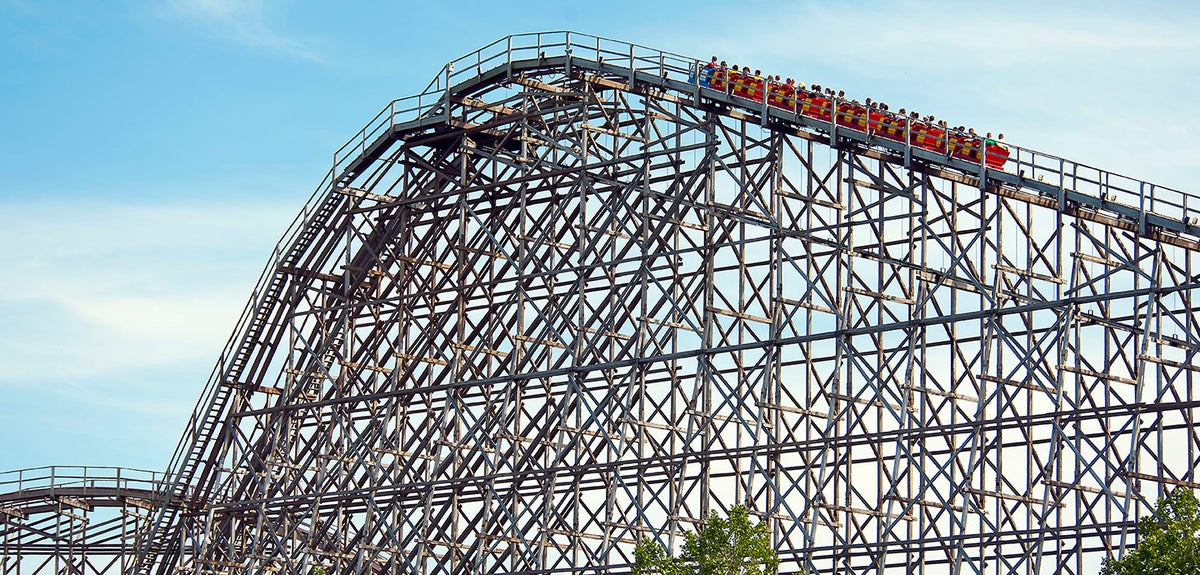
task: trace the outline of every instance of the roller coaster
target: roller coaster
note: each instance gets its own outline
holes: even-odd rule
[[[1010,144],[1000,165],[951,148],[841,122],[836,115],[871,117],[830,103],[829,116],[715,87],[703,60],[571,31],[509,36],[447,64],[419,95],[390,102],[334,155],[334,164],[274,249],[167,467],[129,486],[127,472],[45,469],[0,476],[0,572],[153,575],[182,573],[393,574],[398,575],[628,573],[636,540],[649,537],[673,549],[709,515],[742,503],[769,527],[785,574],[1088,574],[1135,544],[1136,519],[1175,486],[1197,488],[1200,324],[1200,197]]]

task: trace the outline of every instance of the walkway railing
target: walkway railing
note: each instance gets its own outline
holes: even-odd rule
[[[49,488],[113,488],[157,491],[161,485],[165,475],[160,472],[118,467],[90,466],[44,466],[4,472],[0,472],[0,495],[22,493]]]

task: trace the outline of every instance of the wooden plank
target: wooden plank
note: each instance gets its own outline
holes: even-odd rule
[[[282,395],[283,390],[279,388],[262,386],[248,383],[246,382],[223,382],[222,385],[232,388],[262,393],[270,395]]]
[[[709,308],[715,314],[751,321],[767,324],[771,324],[772,320],[768,318],[724,309],[713,306]]]
[[[964,507],[953,504],[944,504],[940,502],[922,499],[915,499],[892,495],[886,496],[896,501],[907,504],[946,509],[958,512],[964,512]],[[986,511],[973,509],[967,509],[967,513],[975,513],[986,514]]]
[[[1056,276],[1038,273],[1001,264],[994,264],[992,268],[1003,272],[1028,277],[1058,284],[1065,285],[1066,281]]]
[[[512,337],[514,340],[529,343],[533,343],[561,349],[565,349],[567,347],[562,343],[557,341],[544,339],[539,339],[519,334]]]
[[[64,496],[58,496],[57,498],[60,504],[63,504],[89,512],[93,510],[93,505],[80,499]]]
[[[1111,267],[1127,267],[1129,264],[1115,260],[1091,255],[1080,252],[1072,252],[1072,256],[1078,259],[1089,262],[1104,265]]]
[[[844,210],[845,206],[839,203],[832,202],[814,197],[809,196],[805,196],[782,189],[776,189],[775,194],[785,198],[794,199],[810,203],[827,208],[838,210]]]
[[[1102,489],[1076,484],[1050,480],[1043,482],[1047,485],[1064,489],[1076,490],[1088,493],[1099,494],[1104,494],[1109,493]],[[1127,496],[1127,493],[1119,491],[1111,491],[1113,496],[1123,498]]]
[[[1146,354],[1139,354],[1138,359],[1170,367],[1192,371],[1200,371],[1200,366],[1192,363],[1186,363],[1153,356]]]
[[[901,389],[921,393],[949,398],[949,399],[962,400],[973,402],[977,402],[980,400],[977,397],[968,395],[922,387],[916,386],[901,386]]]
[[[510,353],[490,348],[471,346],[464,343],[455,342],[450,344],[450,347],[461,351],[482,353],[500,358],[506,358]]]
[[[420,260],[407,256],[398,256],[397,259],[419,265],[423,265],[445,270],[449,270],[453,269],[453,265],[427,260]]]
[[[615,137],[628,139],[642,143],[645,143],[645,139],[641,137],[611,129],[603,127],[594,126],[586,123],[581,125],[582,129],[585,131],[608,135]]]
[[[651,213],[646,215],[650,219],[661,221],[681,227],[706,232],[708,231],[708,226],[680,220],[676,220],[668,218]]]
[[[848,286],[843,288],[845,292],[884,300],[909,305],[915,305],[915,300],[881,293]]]
[[[608,439],[623,440],[629,442],[636,442],[641,441],[639,438],[625,435],[614,432],[604,432],[583,428],[577,428],[559,424],[555,427],[559,430],[595,437],[603,437]]]
[[[697,330],[683,323],[663,320],[647,316],[639,317],[639,320],[648,323],[656,324],[677,329],[681,329],[689,331],[696,332]]]
[[[943,277],[947,278],[940,284],[955,289],[981,294],[981,290],[975,285],[959,280],[949,278],[948,274],[922,270],[918,270],[916,275],[920,279],[933,284],[938,283]]]
[[[757,405],[762,408],[776,410],[788,413],[792,413],[822,419],[828,419],[828,413],[820,412],[814,410],[765,402],[758,402]]]
[[[390,203],[399,200],[401,198],[371,193],[363,189],[349,186],[334,188],[334,191],[348,196],[371,200],[382,203]]]
[[[23,511],[14,508],[0,507],[0,515],[23,520],[27,519],[27,515]]]
[[[864,405],[880,408],[888,407],[895,411],[899,411],[903,410],[900,406],[882,401],[878,399],[870,399],[837,393],[831,393],[828,397],[854,403]]]
[[[151,511],[155,511],[159,508],[151,502],[145,501],[140,499],[123,496],[119,499],[128,505]]]
[[[399,358],[411,361],[417,361],[437,365],[445,366],[449,365],[447,361],[432,357],[420,357],[400,352],[396,352],[392,354]]]
[[[1060,370],[1090,377],[1132,385],[1136,385],[1137,381],[1133,379],[1078,367],[1070,366],[1063,364],[1056,366]]]
[[[633,338],[633,336],[627,335],[612,331],[607,331],[601,332],[593,328],[583,326],[582,331],[591,334],[598,334],[606,337],[610,337],[625,340],[627,341]]]
[[[514,235],[510,237],[527,242],[538,243],[561,249],[568,250],[573,248],[573,245],[565,244],[549,240],[545,240],[528,236],[518,235]]]
[[[519,110],[502,105],[489,103],[481,99],[468,96],[455,95],[451,97],[451,101],[459,104],[494,113],[498,115],[516,115],[520,113]]]
[[[785,305],[790,305],[833,315],[837,315],[836,311],[830,308],[817,304],[813,303],[809,300],[802,301],[798,300],[792,300],[787,298],[779,297],[778,302]]]
[[[344,361],[339,360],[339,365],[352,369],[360,369],[380,373],[385,375],[389,375],[394,371],[391,369],[378,366]]]
[[[466,252],[479,254],[498,259],[502,259],[506,260],[509,258],[505,254],[498,252],[488,251],[475,248],[464,245],[454,245],[453,249]]]
[[[869,516],[879,518],[884,518],[893,520],[898,519],[906,521],[911,521],[915,518],[910,514],[899,515],[891,514],[878,510],[857,508],[843,505],[837,505],[818,502],[813,502],[811,505],[818,507],[840,512]]]
[[[1024,503],[1060,508],[1064,508],[1066,505],[1062,503],[1056,503],[1030,497],[993,491],[978,489],[967,487],[961,491],[980,497],[990,497],[999,499]]]
[[[283,273],[298,277],[316,279],[333,282],[338,282],[343,280],[345,276],[336,275],[310,270],[303,269],[290,266],[279,266],[278,270]]]
[[[593,232],[600,232],[608,235],[625,239],[630,239],[631,236],[623,232],[617,230],[613,230],[587,225],[583,225],[579,228]]]
[[[1000,384],[1013,386],[1035,391],[1050,393],[1057,393],[1057,388],[1051,386],[1045,387],[1034,384],[1029,384],[985,374],[981,374],[976,377],[981,380]]]
[[[1190,489],[1200,489],[1200,483],[1150,475],[1136,472],[1127,471],[1122,474],[1130,478],[1178,486],[1186,487]]]
[[[449,126],[470,134],[481,134],[502,140],[509,132],[502,131],[492,128],[485,128],[479,125],[469,123],[453,118],[447,122]]]
[[[522,73],[512,79],[513,83],[562,96],[572,97],[581,99],[585,98],[585,94],[529,78]]]
[[[863,187],[891,194],[904,194],[908,193],[908,191],[893,187],[889,187],[871,182],[846,177],[845,182],[857,187]]]
[[[379,453],[391,455],[399,457],[414,459],[419,459],[429,461],[435,461],[436,457],[426,454],[420,454],[398,450],[382,448],[372,448],[372,451]]]
[[[646,428],[679,433],[684,433],[687,431],[685,428],[658,423],[649,421],[637,420],[630,418],[621,418],[618,421]]]

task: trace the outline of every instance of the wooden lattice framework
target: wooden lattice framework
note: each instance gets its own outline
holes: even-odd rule
[[[448,66],[416,101],[395,101],[339,154],[334,170],[277,250],[185,434],[171,470],[172,489],[188,506],[162,508],[140,544],[138,572],[458,574],[626,571],[636,539],[649,536],[673,547],[708,515],[741,503],[769,524],[786,573],[1092,573],[1102,559],[1132,544],[1134,520],[1173,485],[1195,486],[1200,439],[1193,431],[1200,332],[1196,197],[1019,149],[1006,172],[985,169],[699,88],[694,60],[588,36],[559,33],[507,38]]]

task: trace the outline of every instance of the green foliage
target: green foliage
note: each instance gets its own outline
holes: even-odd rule
[[[777,554],[770,544],[769,527],[764,521],[752,526],[745,506],[738,505],[731,510],[728,519],[721,518],[714,511],[705,526],[696,533],[686,533],[681,555],[677,558],[670,557],[660,544],[644,538],[639,542],[635,550],[635,563],[632,571],[633,575],[775,575],[779,564]]]
[[[1136,548],[1118,560],[1106,560],[1101,571],[1101,575],[1194,575],[1200,572],[1200,503],[1190,489],[1177,487],[1169,495],[1158,502],[1151,516],[1142,518],[1138,525],[1138,543]]]

